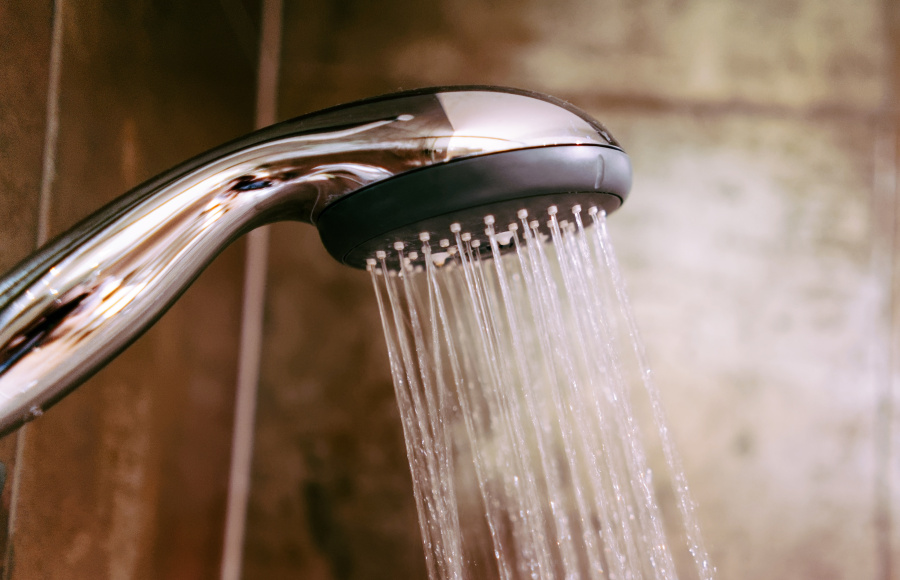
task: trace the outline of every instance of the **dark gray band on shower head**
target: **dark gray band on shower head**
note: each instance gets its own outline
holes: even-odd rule
[[[434,238],[449,237],[449,224],[457,221],[477,238],[484,231],[483,217],[488,214],[495,215],[499,227],[505,230],[505,223],[516,220],[515,214],[520,209],[528,209],[531,216],[538,217],[552,204],[569,204],[596,205],[609,212],[618,208],[627,196],[631,183],[631,170],[629,158],[621,149],[591,145],[565,145],[516,150],[460,159],[408,172],[371,185],[345,197],[323,210],[316,223],[323,243],[331,255],[341,262],[356,267],[365,267],[365,260],[379,250],[389,251],[395,242],[417,243],[419,232],[429,232]]]

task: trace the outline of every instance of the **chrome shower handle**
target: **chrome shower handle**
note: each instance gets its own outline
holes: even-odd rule
[[[296,220],[315,224],[320,212],[334,202],[362,188],[408,171],[465,157],[554,145],[594,145],[616,148],[615,142],[604,128],[578,110],[552,98],[508,89],[464,87],[409,92],[333,108],[264,129],[204,154],[144,184],[92,215],[21,263],[0,280],[0,436],[35,417],[91,375],[145,331],[230,242],[256,226],[278,220]]]
[[[315,203],[315,188],[303,187],[303,180],[290,176],[290,163],[272,163],[283,143],[277,141],[230,156],[158,186],[142,188],[85,220],[31,259],[19,265],[3,282],[0,304],[0,430],[7,431],[36,416],[134,340],[180,295],[197,275],[226,245],[245,231],[274,217],[280,209],[300,215]],[[330,177],[339,182],[344,173]]]

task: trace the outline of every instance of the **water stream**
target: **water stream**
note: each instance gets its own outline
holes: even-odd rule
[[[628,301],[602,211],[577,207],[563,211],[551,206],[542,223],[521,211],[517,221],[501,228],[487,215],[484,236],[452,227],[446,239],[434,240],[423,233],[420,247],[397,246],[368,263],[381,315],[412,475],[430,579],[688,579],[713,580],[714,573],[700,535],[695,510]],[[670,482],[676,510],[664,515],[656,498],[660,481]],[[653,474],[648,453],[647,423],[667,473]]]

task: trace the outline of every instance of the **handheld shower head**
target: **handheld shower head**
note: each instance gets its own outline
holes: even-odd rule
[[[0,279],[0,435],[12,431],[72,390],[133,341],[167,309],[202,270],[229,243],[254,227],[279,220],[305,221],[317,226],[326,249],[342,263],[361,268],[377,250],[416,240],[421,232],[443,233],[452,221],[477,233],[487,213],[513,221],[518,209],[543,209],[552,203],[596,205],[611,213],[627,197],[631,176],[629,159],[604,127],[568,103],[535,93],[488,87],[449,87],[406,92],[343,105],[268,127],[201,155],[141,185],[62,234]]]
[[[515,220],[518,209],[542,210],[552,203],[597,205],[609,212],[619,207],[629,191],[631,176],[629,160],[606,129],[577,109],[550,97],[517,91],[445,89],[439,92],[417,93],[418,99],[426,95],[440,105],[431,115],[433,134],[423,140],[413,139],[428,149],[420,152],[429,161],[331,201],[313,220],[329,253],[341,262],[359,268],[378,250],[391,248],[397,242],[415,242],[421,232],[446,233],[448,225],[457,221],[465,231],[481,232],[483,216],[493,213],[501,223]]]

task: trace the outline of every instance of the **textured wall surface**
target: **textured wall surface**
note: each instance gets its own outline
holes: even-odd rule
[[[224,253],[156,326],[114,362],[18,435],[23,438],[13,538],[6,577],[16,578],[194,578],[215,576],[219,568],[228,469],[241,299],[242,249],[240,244]],[[246,31],[232,25],[217,2],[150,2],[128,3],[92,1],[52,2],[0,3],[0,69],[4,88],[0,93],[2,190],[0,194],[0,264],[6,269],[34,246],[41,220],[52,237],[129,188],[180,161],[252,128],[256,41],[253,20],[248,18]],[[58,84],[48,93],[50,46],[55,41],[60,54]],[[13,485],[13,464],[4,460],[4,503]],[[0,443],[4,459],[16,441],[14,435]],[[248,36],[249,55],[240,51],[239,32]],[[47,117],[57,126],[55,136],[44,131]],[[41,206],[41,175],[49,177]]]
[[[878,405],[884,386],[872,358],[885,346],[884,291],[872,259],[885,241],[877,228],[872,184],[874,127],[839,119],[828,123],[765,116],[727,116],[698,126],[695,116],[648,117],[623,115],[621,137],[633,145],[639,178],[631,207],[611,223],[678,443],[682,449],[712,554],[724,578],[877,578],[881,557],[876,540],[878,466]]]
[[[619,2],[590,0],[481,2],[450,0],[434,3],[395,0],[389,3],[329,2],[308,6],[286,3],[281,101],[282,118],[380,92],[433,84],[479,83],[521,86],[565,97],[605,121],[633,157],[636,181],[631,199],[610,225],[695,496],[707,542],[722,578],[890,578],[890,560],[900,555],[888,513],[896,511],[900,456],[890,438],[898,426],[890,357],[895,198],[894,117],[886,105],[892,90],[890,16],[881,2]],[[421,557],[399,551],[414,544],[412,509],[387,371],[366,276],[332,264],[310,228],[279,226],[274,233],[255,462],[245,558],[246,577],[369,578],[421,577]],[[379,495],[392,509],[370,502]]]
[[[0,225],[0,269],[4,272],[34,249],[38,238],[39,202],[42,177],[42,157],[46,121],[48,72],[52,39],[51,26],[51,6],[49,2],[35,2],[27,5],[10,6],[5,4],[0,5],[0,22],[16,22],[17,26],[0,26],[0,82],[6,89],[0,92]],[[9,532],[14,476],[16,471],[18,434],[13,434],[0,440],[0,535],[2,547],[2,577],[9,577]],[[22,69],[32,72],[22,75]]]
[[[632,198],[609,222],[712,555],[722,580],[802,578],[884,580],[900,576],[900,333],[897,175],[900,71],[900,7],[884,1],[590,0],[440,0],[285,2],[279,115],[285,118],[377,93],[438,84],[502,84],[549,92],[584,108],[607,124],[633,158],[635,178]],[[0,529],[16,509],[4,578],[195,578],[216,576],[221,548],[241,303],[242,245],[226,251],[146,337],[25,431],[0,441]],[[155,172],[252,128],[258,4],[248,1],[47,2],[0,3],[0,270],[32,250],[43,226],[51,236]],[[313,580],[422,578],[424,565],[412,491],[375,303],[365,274],[333,263],[310,226],[282,223],[272,229],[261,375],[243,569],[245,579],[307,578]],[[61,57],[58,88],[49,82],[54,41]]]

